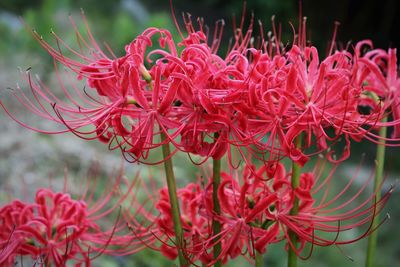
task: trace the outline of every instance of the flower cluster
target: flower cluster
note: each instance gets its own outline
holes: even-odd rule
[[[69,195],[39,189],[34,205],[16,201],[2,208],[0,215],[4,228],[0,234],[0,262],[11,264],[16,255],[30,255],[62,266],[68,260],[90,264],[90,250],[100,253],[129,254],[147,246],[160,251],[171,260],[179,257],[181,267],[200,262],[206,266],[223,263],[240,255],[252,258],[264,253],[270,244],[284,241],[289,252],[301,257],[307,244],[322,246],[352,243],[372,233],[377,226],[375,218],[389,197],[390,191],[381,198],[379,192],[382,181],[378,181],[374,193],[361,198],[371,178],[354,194],[347,194],[356,177],[351,178],[336,195],[331,196],[331,182],[335,166],[328,175],[323,175],[318,162],[314,172],[301,172],[300,168],[314,155],[322,154],[334,165],[349,158],[351,141],[368,140],[378,144],[398,146],[400,142],[400,79],[397,72],[396,49],[374,49],[370,41],[358,42],[353,49],[335,50],[334,41],[327,55],[321,59],[317,48],[306,44],[305,21],[301,21],[291,45],[283,46],[276,33],[256,42],[252,35],[253,19],[245,32],[243,22],[234,32],[231,44],[225,56],[218,54],[224,22],[217,22],[214,33],[210,33],[199,19],[197,30],[190,17],[184,17],[185,34],[178,28],[181,39],[178,43],[167,29],[148,28],[125,47],[125,54],[117,58],[110,49],[111,57],[102,51],[87,26],[86,36],[82,35],[73,23],[79,42],[79,49],[72,48],[53,32],[56,43],[53,47],[34,31],[33,35],[52,57],[63,97],[57,95],[38,79],[32,79],[29,70],[24,77],[31,90],[33,99],[17,87],[14,97],[28,110],[34,114],[64,126],[60,131],[49,131],[29,126],[9,112],[4,103],[0,104],[11,117],[25,127],[48,134],[70,132],[86,140],[98,139],[113,149],[120,149],[126,161],[154,164],[164,162],[168,187],[154,193],[143,184],[142,191],[149,194],[144,203],[128,190],[113,208],[100,212],[110,199],[109,193],[91,209],[84,202],[72,200]],[[204,183],[189,183],[176,191],[171,157],[178,151],[214,159],[213,175]],[[123,234],[126,227],[118,222],[109,230],[102,230],[97,220],[106,216],[129,196],[131,209],[122,211],[122,217],[128,221],[129,236]],[[347,238],[340,233],[360,226],[365,228],[359,236]],[[148,157],[151,151],[162,145],[164,159],[158,161]],[[226,155],[231,171],[220,172],[221,159]],[[281,162],[283,158],[291,159],[293,166],[289,172]],[[387,137],[377,132],[390,127],[394,129],[393,134]],[[234,163],[237,153],[245,163],[243,168]],[[344,147],[342,152],[335,152],[337,142]],[[362,199],[359,205],[352,206],[356,199]],[[175,150],[170,152],[170,143]]]
[[[78,266],[89,266],[92,260],[102,254],[121,255],[133,253],[137,249],[142,246],[142,242],[136,242],[126,227],[125,223],[116,212],[119,206],[133,194],[133,182],[125,193],[116,194],[120,185],[124,181],[119,177],[109,191],[105,191],[97,200],[89,187],[97,184],[88,184],[80,197],[74,199],[68,192],[57,192],[47,188],[41,188],[36,191],[36,195],[32,203],[15,200],[10,203],[0,207],[0,266],[14,266],[17,261],[24,256],[30,256],[37,266],[50,266],[49,264],[56,266],[64,266],[68,263],[74,263]],[[115,216],[114,222],[106,219],[111,216]],[[117,195],[119,200],[114,201],[112,197]]]
[[[218,194],[221,207],[221,214],[215,215],[211,197],[212,191],[210,184],[202,187],[201,182],[188,184],[177,192],[181,207],[181,218],[184,235],[184,250],[188,259],[192,262],[200,261],[204,266],[210,266],[220,259],[224,262],[242,255],[247,255],[254,259],[256,252],[264,253],[269,245],[278,242],[286,242],[286,246],[292,247],[300,257],[307,244],[322,246],[349,244],[357,241],[376,230],[371,224],[372,219],[380,212],[391,194],[390,190],[378,201],[374,201],[375,193],[366,195],[366,189],[372,180],[372,176],[354,193],[349,192],[349,188],[358,177],[354,176],[334,193],[331,187],[336,167],[332,168],[327,174],[323,174],[325,168],[319,164],[313,172],[305,172],[301,174],[299,187],[293,188],[290,179],[291,173],[286,171],[284,166],[279,163],[272,166],[257,168],[248,166],[242,171],[235,170],[231,173],[221,173],[222,181],[218,189]],[[154,225],[149,226],[148,230],[162,243],[158,249],[167,257],[174,260],[177,256],[177,246],[172,242],[174,235],[174,228],[171,216],[171,208],[166,187],[158,191],[160,196],[155,205],[158,214],[148,218]],[[221,232],[216,235],[212,232],[211,222],[214,217],[222,224]],[[222,250],[218,258],[214,259],[212,251],[215,243],[222,243]],[[294,232],[301,246],[295,247],[290,241],[289,232]],[[349,235],[340,234],[359,227],[365,229]],[[296,197],[298,201],[298,214],[291,213]]]
[[[80,52],[65,44],[56,34],[57,49],[46,42],[34,31],[34,36],[56,61],[74,72],[78,80],[84,80],[89,89],[80,90],[74,80],[64,83],[61,73],[57,71],[65,97],[61,100],[42,83],[31,79],[29,72],[25,75],[35,97],[32,101],[22,91],[15,94],[16,98],[33,113],[66,126],[66,130],[86,139],[98,139],[108,144],[110,149],[120,148],[128,161],[144,161],[148,156],[150,150],[166,143],[172,143],[177,150],[218,159],[235,148],[242,154],[249,152],[263,161],[275,161],[286,156],[302,165],[308,161],[310,155],[328,151],[328,158],[333,161],[346,159],[350,153],[350,140],[358,141],[366,139],[379,143],[383,140],[374,132],[381,127],[395,126],[395,134],[386,140],[395,146],[398,141],[399,109],[398,105],[400,80],[397,74],[396,50],[390,48],[388,52],[372,48],[371,42],[365,41],[356,44],[353,53],[346,50],[332,51],[322,60],[316,48],[305,44],[305,24],[300,24],[299,35],[290,47],[283,47],[275,36],[263,41],[256,48],[251,35],[251,26],[245,34],[235,31],[233,44],[224,58],[217,54],[223,23],[218,23],[212,39],[208,37],[201,22],[198,31],[188,18],[184,23],[188,33],[177,46],[170,32],[164,29],[149,28],[128,44],[122,57],[109,57],[101,50],[88,29],[88,41],[77,31],[82,46]],[[337,159],[332,145],[342,140],[346,144],[342,155]],[[296,139],[301,136],[304,141],[301,147],[296,147]],[[381,122],[391,113],[393,118],[392,122]],[[68,57],[67,54],[75,55],[75,59]],[[83,52],[86,46],[88,53]]]

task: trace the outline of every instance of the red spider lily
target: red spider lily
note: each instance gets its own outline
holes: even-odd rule
[[[372,180],[372,176],[353,192],[352,186],[359,177],[357,173],[337,191],[334,192],[333,181],[336,165],[326,174],[325,163],[318,162],[313,172],[306,172],[301,175],[299,187],[293,190],[290,179],[291,175],[281,163],[275,162],[257,169],[248,164],[243,171],[233,170],[231,174],[222,173],[222,181],[218,190],[221,212],[218,216],[214,213],[211,195],[212,191],[211,183],[204,187],[197,183],[191,183],[177,190],[178,198],[180,202],[184,241],[183,246],[184,254],[191,263],[201,262],[204,266],[211,266],[218,260],[225,262],[241,255],[250,258],[255,258],[255,250],[263,254],[270,244],[284,241],[288,246],[293,246],[289,238],[289,232],[295,233],[301,246],[293,248],[300,258],[306,244],[327,246],[353,243],[367,236],[374,231],[371,222],[382,209],[392,191],[387,192],[381,200],[374,202],[375,193],[366,196],[365,191]],[[152,194],[145,185],[153,210],[140,212],[149,223],[147,227],[132,231],[133,235],[147,234],[142,240],[144,245],[161,252],[170,259],[177,258],[177,246],[174,242],[174,228],[168,194],[166,187]],[[213,219],[221,223],[221,232],[213,236],[211,224]],[[216,243],[221,243],[222,249],[220,256],[213,258],[213,248]],[[359,227],[361,234],[349,238],[343,233]],[[296,215],[291,214],[295,199],[299,199],[299,210]],[[134,217],[128,215],[131,220],[135,221]]]
[[[199,185],[191,183],[185,187],[178,190],[178,197],[181,203],[181,218],[184,235],[184,243],[186,255],[191,261],[199,260],[205,264],[213,259],[212,254],[209,254],[205,246],[205,240],[208,239],[212,232],[210,221],[204,214],[204,195]],[[168,241],[174,236],[173,224],[171,214],[171,209],[167,189],[163,188],[160,192],[160,198],[155,206],[160,213],[160,216],[155,220],[158,228],[163,235],[158,237],[162,242],[160,250],[167,257],[174,260],[177,256],[177,250],[175,246],[171,246]]]
[[[363,55],[360,50],[367,40],[356,45],[353,54],[348,51],[334,51],[334,42],[327,56],[320,60],[318,48],[306,45],[306,20],[299,22],[298,37],[294,37],[292,46],[282,47],[273,24],[274,36],[265,41],[261,34],[259,47],[255,47],[252,37],[253,17],[247,30],[243,32],[244,14],[240,26],[234,32],[232,45],[224,58],[217,54],[221,39],[224,22],[216,22],[215,32],[211,34],[200,18],[197,30],[189,16],[183,18],[187,34],[183,34],[176,22],[182,41],[178,44],[183,49],[179,54],[169,30],[149,28],[128,44],[122,57],[107,56],[94,39],[88,27],[85,39],[71,21],[79,40],[80,50],[73,49],[55,34],[56,48],[50,45],[34,32],[34,36],[55,60],[56,73],[65,97],[61,99],[41,82],[32,80],[28,71],[26,79],[32,90],[34,100],[30,99],[18,88],[15,98],[32,113],[66,126],[67,130],[55,131],[51,133],[70,131],[85,139],[98,139],[109,144],[110,149],[120,148],[128,161],[142,161],[146,159],[150,150],[171,141],[178,150],[218,159],[235,147],[244,155],[243,148],[264,161],[269,151],[268,161],[288,157],[302,165],[313,155],[331,149],[327,156],[332,162],[345,160],[350,155],[350,141],[368,139],[378,143],[383,139],[373,132],[380,127],[395,126],[394,138],[388,138],[389,145],[397,145],[399,128],[397,63],[394,49],[388,52],[373,50]],[[71,70],[98,94],[94,96],[78,86],[76,80],[63,81],[56,62]],[[331,147],[341,140],[345,143],[344,153],[337,161]],[[380,122],[387,116],[386,110],[391,110],[394,120],[387,123]],[[298,138],[304,139],[302,148],[297,148],[295,143]],[[168,137],[162,142],[156,141],[161,133]],[[368,113],[360,111],[366,105]],[[309,154],[304,153],[308,148],[313,148]]]
[[[395,96],[391,94],[398,85],[396,59],[394,51],[390,51],[390,56],[384,55],[378,50],[369,52],[363,57],[360,52],[360,47],[367,42],[363,41],[356,45],[354,55],[347,51],[333,51],[333,46],[327,57],[320,61],[318,51],[314,46],[305,46],[305,23],[300,23],[298,43],[293,44],[289,49],[272,50],[268,49],[253,53],[253,59],[250,63],[251,73],[248,82],[248,97],[245,101],[248,124],[254,136],[254,143],[263,151],[271,152],[270,158],[274,160],[283,156],[287,156],[301,165],[308,161],[308,156],[304,153],[305,149],[316,145],[316,149],[311,155],[325,151],[337,142],[341,136],[346,143],[344,152],[339,161],[345,160],[350,154],[350,139],[358,141],[364,138],[378,142],[383,139],[372,132],[379,127],[397,126],[398,122]],[[392,106],[393,114],[395,118],[391,123],[381,123],[382,119],[388,115],[384,113],[388,106]],[[373,93],[386,102],[379,106],[379,100],[368,98]],[[296,148],[295,141],[298,138],[303,138],[302,149]],[[370,111],[366,114],[360,111],[362,106],[367,106]],[[332,161],[336,161],[331,150],[327,156]],[[398,138],[391,138],[392,143],[398,143]],[[388,64],[382,64],[382,60],[386,60]],[[386,93],[382,93],[383,88],[387,88]]]
[[[0,263],[9,266],[13,266],[14,262],[14,255],[28,255],[31,249],[31,244],[26,240],[26,236],[22,233],[16,232],[16,228],[21,225],[28,223],[34,216],[34,210],[33,206],[22,202],[17,200],[16,200],[11,203],[2,207],[0,211],[0,219],[1,223],[0,228]]]
[[[91,261],[102,254],[117,255],[131,254],[143,248],[142,242],[137,240],[131,234],[117,212],[123,201],[128,200],[132,194],[134,183],[126,184],[120,175],[114,185],[102,194],[97,201],[94,197],[94,193],[90,189],[96,186],[96,182],[88,183],[81,196],[75,199],[65,192],[55,192],[51,189],[43,188],[37,190],[35,199],[33,203],[26,203],[16,200],[0,208],[0,265],[12,266],[19,256],[29,256],[39,264],[47,265],[64,266],[68,263],[74,263],[80,265],[90,266]],[[106,226],[108,222],[104,219],[113,215],[117,216],[114,222],[108,221],[112,225]],[[121,183],[127,186],[125,193],[120,190]],[[113,198],[118,194],[118,199]],[[98,220],[104,220],[101,224]]]
[[[64,96],[60,98],[38,79],[32,79],[29,70],[24,77],[32,90],[32,100],[18,87],[13,95],[23,106],[34,114],[66,126],[68,129],[57,131],[46,131],[29,126],[20,121],[7,111],[4,103],[0,103],[9,115],[25,127],[45,133],[59,133],[70,131],[84,139],[98,139],[109,144],[110,149],[121,148],[125,157],[131,161],[146,159],[150,150],[171,140],[178,149],[208,157],[221,158],[229,148],[228,144],[243,146],[251,145],[252,133],[248,134],[246,117],[242,110],[234,108],[245,100],[246,81],[250,67],[245,55],[251,42],[251,24],[246,34],[236,31],[234,43],[225,59],[217,55],[223,28],[223,21],[218,22],[212,40],[208,35],[202,22],[199,23],[200,29],[196,31],[190,19],[185,18],[186,37],[181,32],[183,51],[178,55],[170,33],[166,30],[153,28],[147,29],[126,46],[124,56],[117,58],[110,49],[111,58],[104,53],[93,37],[83,14],[87,28],[86,39],[77,29],[73,20],[71,21],[78,38],[79,50],[73,48],[54,33],[56,48],[50,45],[35,32],[32,34],[53,58],[57,77]],[[95,95],[85,89],[81,89],[78,81],[66,71],[68,82],[59,70],[59,64],[74,72],[79,80],[85,80],[86,85],[96,91]],[[169,138],[163,142],[155,142],[154,137],[163,133]],[[151,61],[153,56],[160,57],[156,62]],[[153,48],[154,39],[160,48]],[[145,64],[150,66],[147,71]],[[242,20],[240,28],[244,27]]]
[[[42,39],[35,31],[33,35],[54,59],[56,74],[64,97],[59,97],[38,79],[32,79],[29,70],[24,77],[31,88],[33,99],[31,99],[18,87],[13,94],[18,101],[28,110],[34,114],[44,118],[66,126],[68,129],[57,131],[48,131],[32,127],[27,125],[10,114],[2,102],[0,103],[9,115],[25,127],[44,133],[60,133],[69,131],[86,140],[98,139],[109,144],[110,149],[120,148],[127,159],[131,161],[135,161],[147,158],[149,150],[161,145],[153,140],[154,136],[164,133],[171,139],[176,137],[178,133],[168,133],[169,130],[179,131],[180,125],[170,113],[174,114],[173,97],[166,87],[161,85],[161,78],[160,69],[156,66],[149,71],[144,68],[145,61],[150,61],[145,59],[148,48],[152,46],[152,39],[157,38],[159,46],[164,47],[173,55],[177,53],[169,31],[150,28],[146,30],[126,46],[126,55],[118,58],[110,51],[112,58],[108,57],[100,48],[87,26],[87,40],[82,36],[72,20],[80,45],[80,51],[73,49],[54,33],[57,44],[56,49]],[[89,87],[95,90],[98,95],[94,95],[85,88],[80,89],[78,80],[84,79]],[[77,79],[73,77],[66,71],[64,76],[59,70],[58,63],[77,74]],[[90,51],[87,55],[84,50]],[[69,80],[65,83],[65,77]]]
[[[225,240],[214,241],[212,226],[212,193],[210,183],[205,189],[198,183],[190,183],[183,187],[178,189],[177,194],[180,204],[180,211],[184,240],[182,245],[185,256],[189,262],[195,264],[199,261],[205,266],[211,266],[218,260],[213,258],[213,242],[220,242],[225,243]],[[155,188],[148,189],[148,185],[144,184],[141,186],[147,195],[147,198],[150,202],[150,209],[146,208],[145,202],[140,209],[140,213],[143,220],[139,222],[137,218],[128,213],[124,213],[129,223],[140,227],[131,227],[133,236],[139,235],[144,245],[154,250],[159,251],[166,257],[172,260],[176,259],[178,255],[178,248],[174,240],[175,235],[170,202],[167,188],[164,187],[156,192]],[[242,240],[237,240],[238,243],[220,257],[225,264],[229,258],[234,258],[242,253]],[[147,222],[149,226],[144,226]]]
[[[242,38],[237,37],[234,45],[225,58],[220,57],[217,53],[224,23],[220,21],[216,25],[215,31],[211,38],[205,28],[201,19],[199,22],[199,30],[196,31],[190,18],[184,18],[186,29],[188,33],[186,38],[180,31],[183,41],[178,44],[184,48],[179,56],[155,50],[153,53],[162,56],[157,62],[163,69],[164,82],[175,97],[174,103],[179,106],[176,115],[183,127],[180,133],[180,142],[174,142],[176,147],[183,151],[219,159],[226,153],[229,144],[240,146],[249,144],[247,133],[245,129],[246,118],[243,113],[235,109],[235,105],[240,105],[246,95],[245,81],[248,69],[248,61],[244,55],[251,36],[251,30]]]
[[[32,80],[29,72],[25,75],[34,96],[32,100],[18,88],[15,98],[32,113],[57,123],[65,125],[67,129],[50,133],[70,131],[85,139],[98,139],[109,144],[110,149],[120,148],[128,161],[142,161],[146,159],[150,150],[171,141],[177,149],[207,157],[220,158],[234,146],[244,155],[243,148],[265,161],[265,152],[270,152],[269,160],[276,160],[282,157],[288,157],[302,165],[309,159],[303,150],[316,146],[311,155],[327,150],[342,137],[346,144],[341,160],[346,159],[349,155],[351,139],[358,141],[365,138],[379,142],[380,138],[373,132],[378,127],[395,126],[397,136],[398,122],[398,84],[395,50],[390,50],[388,55],[378,49],[361,56],[360,48],[366,41],[356,45],[354,56],[348,51],[333,51],[333,45],[326,59],[320,60],[318,49],[305,44],[305,21],[300,24],[298,37],[290,48],[282,48],[277,36],[261,42],[260,48],[255,48],[251,41],[253,18],[245,34],[240,30],[235,31],[233,44],[224,58],[217,54],[223,28],[223,22],[218,22],[213,35],[209,34],[200,18],[197,31],[189,17],[184,19],[187,36],[180,31],[182,52],[178,53],[171,35],[167,30],[152,28],[147,29],[126,46],[124,56],[110,58],[100,49],[87,26],[87,38],[82,37],[72,22],[79,40],[80,50],[75,50],[54,34],[58,48],[52,47],[34,32],[34,36],[55,60],[56,73],[65,97],[61,99],[41,82]],[[97,97],[78,88],[76,79],[64,83],[57,62],[71,70],[91,88],[95,90]],[[381,123],[387,108],[391,107],[394,120],[388,123]],[[372,93],[384,99],[384,106],[367,96]],[[294,141],[300,137],[304,140],[302,148],[297,148]],[[161,134],[168,136],[163,142],[154,140]],[[360,111],[360,106],[367,106],[370,111],[366,114]],[[335,161],[332,150],[327,156],[331,161]],[[388,141],[399,142],[396,136]],[[15,119],[26,127],[33,128]],[[159,58],[153,62],[153,56]],[[47,133],[51,132],[35,129]]]
[[[231,175],[225,174],[218,193],[220,198],[221,210],[221,215],[217,216],[223,225],[223,229],[220,234],[220,238],[224,241],[223,254],[241,242],[246,244],[250,255],[254,257],[254,249],[263,253],[269,244],[285,240],[296,252],[299,256],[306,243],[321,246],[337,245],[353,243],[370,234],[375,229],[371,229],[372,221],[376,214],[381,211],[391,192],[386,193],[382,199],[372,205],[375,194],[363,198],[362,194],[372,178],[366,182],[353,194],[347,197],[347,192],[357,177],[353,176],[345,186],[337,194],[332,196],[330,184],[336,167],[332,169],[326,177],[322,179],[322,171],[317,169],[311,173],[302,173],[300,180],[300,186],[294,190],[291,185],[290,175],[281,164],[277,163],[272,174],[264,167],[256,171],[245,171],[240,178],[244,183],[239,185],[239,178]],[[341,239],[341,233],[363,226],[367,227],[365,231],[357,237]],[[299,248],[294,248],[289,238],[289,231],[295,233],[301,245]],[[299,212],[295,216],[290,213],[296,196],[299,201]],[[352,205],[357,200],[360,204]],[[321,196],[318,202],[316,195]],[[331,239],[326,235],[331,234]]]
[[[380,108],[384,111],[391,112],[394,121],[388,124],[394,126],[394,130],[392,138],[385,140],[391,142],[389,145],[396,145],[392,142],[399,140],[399,127],[398,122],[400,117],[399,106],[400,79],[398,75],[398,69],[396,53],[396,49],[389,49],[387,52],[380,49],[372,49],[372,42],[368,41],[364,41],[356,47],[358,54],[360,54],[359,64],[361,65],[359,73],[359,76],[365,77],[364,85],[366,93],[364,96],[364,101],[369,102],[365,106],[370,106],[371,110]],[[361,49],[366,47],[371,49],[361,56]],[[370,137],[373,140],[378,140],[380,139],[371,134]],[[377,126],[386,126],[386,123],[378,123]]]
[[[213,215],[210,212],[212,203],[210,185],[206,189],[202,189],[199,184],[189,183],[186,187],[179,189],[177,193],[181,204],[181,218],[184,235],[184,245],[185,257],[192,263],[199,261],[205,266],[212,266],[216,261],[213,256],[213,243],[218,242],[227,243],[223,240],[215,241],[212,235],[212,228],[211,224]],[[164,255],[170,259],[176,259],[178,254],[176,244],[171,243],[174,238],[174,229],[169,199],[166,188],[160,189],[160,198],[155,206],[159,213],[158,217],[153,217],[152,221],[154,221],[153,229],[150,230],[161,243],[159,247],[152,245],[152,249],[160,250]],[[237,243],[221,255],[222,262],[226,263],[229,258],[234,258],[241,254],[243,244],[242,240],[237,240]],[[208,206],[209,210],[205,207]]]

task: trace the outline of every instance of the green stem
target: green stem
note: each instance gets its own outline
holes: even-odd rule
[[[255,254],[255,267],[261,267],[265,266],[263,264],[263,255],[260,253],[256,251]]]
[[[219,159],[213,159],[213,192],[212,196],[213,200],[213,205],[214,213],[218,215],[221,213],[218,195],[218,188],[220,183],[221,177],[221,160]],[[217,242],[214,246],[214,259],[218,258],[221,253],[222,248],[221,247],[220,237],[216,237],[213,242]],[[221,231],[221,225],[219,221],[214,219],[213,219],[212,223],[213,233],[214,236],[218,235]],[[219,267],[222,266],[222,262],[223,261],[219,260],[214,264],[215,267]],[[215,137],[216,138],[218,138],[217,133]]]
[[[387,127],[381,127],[379,131],[379,136],[381,137],[380,144],[377,145],[376,158],[375,160],[376,166],[374,185],[375,198],[373,202],[379,202],[381,198],[381,192],[380,188],[382,183],[383,177],[384,164],[385,156],[385,142],[384,138],[386,138],[387,134]],[[370,235],[368,239],[368,243],[366,259],[366,267],[372,267],[374,264],[377,242],[378,234],[377,230],[374,230]],[[372,225],[372,229],[376,229],[378,227],[379,221],[379,214],[375,214]],[[387,122],[387,118],[383,118],[382,122]]]
[[[300,183],[301,167],[298,163],[292,161],[292,166],[291,185],[293,190],[294,190],[298,187]],[[289,244],[288,253],[288,267],[296,267],[297,265],[297,256],[295,250]],[[297,197],[295,197],[294,201],[293,206],[290,212],[290,215],[297,215],[299,210],[299,201]],[[297,237],[295,233],[291,231],[289,231],[289,238],[294,248],[297,248],[297,244],[298,242]],[[296,148],[301,148],[302,144],[302,135],[301,135],[296,138]]]
[[[183,249],[184,239],[181,221],[180,218],[180,212],[178,200],[177,195],[176,183],[173,168],[172,158],[170,156],[171,152],[170,151],[169,142],[162,145],[163,158],[168,160],[164,160],[164,165],[169,195],[174,226],[175,233],[176,243],[178,250],[178,254],[180,266],[184,267],[188,266],[188,262],[184,256]],[[166,138],[165,134],[161,132],[161,142],[165,142]]]

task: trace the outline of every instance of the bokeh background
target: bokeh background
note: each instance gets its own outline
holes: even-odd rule
[[[0,0],[0,96],[12,112],[31,124],[46,127],[51,127],[47,122],[26,112],[22,107],[14,104],[9,92],[19,83],[24,88],[20,72],[30,68],[32,73],[39,75],[41,80],[57,91],[51,59],[30,34],[30,28],[35,28],[47,41],[52,39],[50,32],[51,28],[68,43],[75,43],[75,34],[69,21],[70,14],[80,27],[84,27],[79,10],[83,9],[94,35],[99,42],[106,42],[117,55],[123,53],[124,46],[146,27],[164,27],[177,34],[171,15],[169,1],[153,0],[119,0],[113,1],[81,0]],[[99,162],[100,175],[107,177],[123,163],[118,152],[109,152],[105,146],[95,141],[85,142],[69,134],[54,136],[48,136],[32,132],[20,127],[0,110],[0,205],[6,203],[9,195],[29,198],[38,186],[46,186],[50,180],[54,183],[64,177],[64,169],[67,168],[71,179],[84,177],[94,162]],[[331,40],[335,21],[340,22],[337,38],[338,44],[344,46],[363,39],[371,39],[376,47],[386,49],[390,47],[400,47],[400,36],[399,32],[400,20],[400,3],[396,0],[343,0],[329,1],[303,0],[302,14],[308,18],[308,38],[323,52]],[[215,21],[222,18],[227,22],[221,52],[227,46],[233,17],[241,18],[243,4],[241,0],[226,1],[220,0],[174,0],[173,5],[179,21],[181,12],[187,12],[193,15],[203,17],[208,25],[213,26]],[[255,18],[261,20],[266,30],[271,29],[271,16],[275,15],[277,23],[281,22],[283,43],[292,39],[292,33],[288,21],[297,24],[299,11],[299,0],[247,0],[247,19],[253,11]],[[392,217],[380,229],[377,267],[400,266],[400,197],[397,188],[385,209]],[[365,240],[354,245],[316,249],[309,260],[299,262],[299,266],[363,266],[366,244]],[[352,145],[352,160],[341,167],[337,174],[337,183],[344,182],[360,164],[362,155],[365,159],[361,173],[368,177],[374,170],[373,160],[375,149],[372,145],[361,143]],[[157,252],[144,251],[131,257],[118,258],[104,257],[93,264],[96,266],[173,266]],[[387,159],[387,177],[384,189],[396,182],[400,169],[400,158],[399,147],[388,150]],[[265,258],[265,266],[284,266],[286,259],[283,245],[274,245],[269,248]],[[181,163],[176,166],[179,179],[195,179],[194,168],[187,168]],[[139,167],[125,164],[126,176],[133,176]],[[251,266],[246,260],[239,259],[228,266]],[[364,181],[360,179],[358,186]]]

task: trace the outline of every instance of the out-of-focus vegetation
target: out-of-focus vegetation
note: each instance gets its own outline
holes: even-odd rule
[[[63,39],[68,39],[75,37],[67,18],[70,14],[75,19],[79,18],[80,9],[84,10],[92,29],[99,40],[105,41],[118,52],[122,52],[125,44],[132,40],[135,35],[148,26],[163,27],[175,31],[175,27],[171,19],[169,1],[151,0],[145,1],[133,0],[99,1],[91,0],[62,0],[58,1],[48,0],[36,0],[32,1],[20,0],[2,0],[0,4],[0,53],[3,54],[22,49],[39,52],[43,51],[29,35],[24,33],[23,20],[28,28],[32,27],[39,31],[45,38],[50,37],[50,28],[63,35]],[[328,45],[332,36],[335,20],[341,23],[338,34],[337,41],[345,46],[350,41],[356,41],[362,39],[372,39],[377,47],[398,47],[400,43],[400,35],[396,33],[397,27],[400,23],[400,19],[395,12],[400,10],[400,4],[395,0],[370,1],[350,0],[327,1],[307,0],[302,5],[302,16],[308,17],[308,36],[312,43],[322,49]],[[254,13],[255,23],[254,32],[258,32],[258,21],[262,22],[267,32],[271,29],[271,17],[275,15],[277,26],[282,28],[283,42],[290,41],[293,35],[289,22],[296,26],[299,12],[299,2],[291,0],[253,0],[246,3],[246,23],[250,20],[251,14]],[[199,16],[204,18],[206,23],[212,27],[216,20],[223,18],[226,22],[225,38],[229,38],[232,26],[232,18],[236,16],[236,22],[240,20],[244,6],[242,0],[224,1],[220,0],[192,1],[174,0],[173,4],[177,18],[181,23],[181,14],[188,11],[194,18]]]
[[[134,0],[101,1],[93,0],[62,0],[58,1],[46,0],[1,0],[0,5],[0,85],[3,96],[5,88],[14,86],[18,79],[17,67],[26,68],[30,67],[45,80],[50,79],[53,67],[51,59],[29,32],[33,27],[47,40],[53,40],[52,29],[67,43],[74,43],[76,38],[69,16],[75,20],[78,28],[83,30],[85,26],[80,14],[83,8],[91,30],[99,43],[106,42],[118,56],[122,54],[126,45],[145,28],[150,26],[167,28],[178,36],[170,11],[169,1],[153,0],[142,1]],[[396,15],[400,9],[400,4],[395,0],[368,1],[354,0],[320,1],[314,0],[303,0],[303,15],[308,17],[309,38],[323,51],[330,41],[335,20],[341,22],[337,40],[343,44],[350,40],[354,41],[366,38],[371,38],[378,47],[400,47],[400,35],[396,32],[400,17]],[[211,27],[217,19],[224,18],[226,22],[226,32],[224,36],[228,39],[231,32],[233,13],[238,21],[242,15],[243,0],[224,1],[202,0],[173,0],[174,8],[179,22],[181,12],[190,12],[194,17],[202,16]],[[257,29],[259,18],[267,31],[271,29],[271,16],[276,15],[277,25],[281,22],[283,33],[283,41],[290,41],[293,34],[288,22],[297,25],[299,9],[297,0],[248,0],[246,22],[250,17],[253,10]],[[397,223],[400,218],[399,206],[396,202],[400,201],[400,196],[396,192],[387,206],[392,215],[392,219],[382,227],[378,251],[379,266],[397,266],[400,261],[400,230]],[[325,248],[316,248],[310,260],[300,262],[299,266],[363,266],[366,242],[362,241],[356,245],[346,246],[339,249],[335,247]],[[107,258],[94,263],[97,266],[173,266],[159,253],[147,250],[128,258]],[[271,245],[265,257],[266,266],[284,266],[286,258],[284,247],[280,245]],[[393,170],[399,168],[398,159],[388,155],[389,167]],[[228,266],[247,266],[246,260],[239,259]],[[374,147],[367,147],[367,158],[374,158]],[[182,169],[182,177],[191,175],[192,170]],[[1,116],[0,129],[4,129],[3,122],[13,123]],[[360,160],[355,149],[353,158],[357,164]],[[7,177],[12,180],[21,177]],[[226,40],[221,50],[228,44]],[[364,149],[366,144],[360,144]],[[367,173],[373,170],[373,165]],[[350,261],[349,257],[353,258],[354,262]]]

